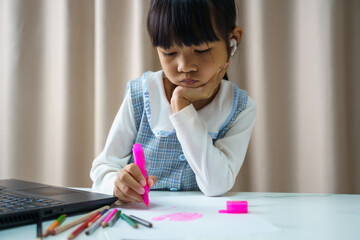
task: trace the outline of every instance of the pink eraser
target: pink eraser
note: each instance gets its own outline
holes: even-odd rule
[[[227,209],[225,210],[219,210],[219,213],[248,213],[248,202],[246,201],[227,201]]]

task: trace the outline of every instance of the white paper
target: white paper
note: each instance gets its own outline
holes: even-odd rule
[[[113,227],[99,230],[95,233],[104,238],[113,239],[182,239],[198,237],[222,237],[241,236],[241,234],[262,233],[275,232],[281,230],[254,213],[240,214],[220,214],[217,210],[226,209],[226,201],[231,199],[202,196],[151,196],[149,207],[139,203],[118,207],[122,212],[128,215],[134,215],[153,223],[153,228],[147,228],[139,224],[139,229],[134,229],[123,220],[119,220]],[[203,215],[199,219],[184,221],[171,221],[169,217],[161,221],[154,221],[153,219],[164,215],[173,214],[178,214],[181,213],[188,215],[194,214],[196,216]]]

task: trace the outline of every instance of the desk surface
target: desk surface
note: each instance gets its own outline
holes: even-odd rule
[[[254,239],[328,239],[359,239],[360,233],[359,222],[360,224],[360,195],[326,194],[307,194],[285,193],[253,193],[229,193],[222,197],[217,197],[216,199],[224,200],[224,206],[219,206],[219,209],[224,209],[226,200],[244,200],[248,201],[249,207],[249,215],[257,216],[281,230],[269,233],[255,233],[239,234],[239,236],[224,236],[221,239]],[[0,231],[0,239],[8,240],[23,239],[36,239],[36,225],[28,225],[24,226]],[[192,196],[197,197],[203,194],[199,192],[160,192],[152,191],[149,197],[170,196],[175,198],[181,196]],[[87,236],[83,233],[75,239],[113,239],[112,235],[107,234],[106,229],[101,229],[96,232],[91,237]],[[48,240],[65,239],[74,228],[56,236],[49,236]],[[48,221],[43,223],[43,230],[44,230],[54,221]],[[198,239],[219,239],[219,237],[207,236]],[[70,221],[80,216],[69,217]],[[117,239],[121,239],[120,233]],[[120,227],[118,232],[122,233]]]

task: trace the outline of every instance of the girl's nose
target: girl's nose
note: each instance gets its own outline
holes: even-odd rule
[[[178,72],[183,72],[185,73],[193,71],[197,71],[197,65],[194,60],[191,56],[180,55],[179,57],[178,64]]]

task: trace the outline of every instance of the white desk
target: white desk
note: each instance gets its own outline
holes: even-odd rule
[[[207,236],[203,233],[204,237],[187,238],[190,239],[283,239],[289,240],[298,239],[360,239],[360,195],[314,194],[274,193],[229,193],[222,197],[217,197],[216,200],[223,200],[224,204],[213,211],[225,208],[226,200],[246,200],[249,204],[249,211],[248,216],[256,216],[264,220],[280,230],[278,231],[265,233],[261,232],[255,233],[239,233],[238,236],[225,236],[221,237]],[[36,225],[29,225],[0,231],[0,239],[4,240],[23,239],[36,239]],[[123,225],[115,225],[113,231],[118,231],[118,235],[116,238],[110,234],[108,229],[98,229],[92,236],[87,236],[83,233],[75,239],[123,239],[128,239],[124,230]],[[182,196],[188,196],[201,197],[201,192],[158,192],[152,191],[150,194],[150,200],[155,197],[164,196],[166,197],[171,196],[175,198]],[[46,239],[50,240],[65,239],[74,230],[74,228],[56,236],[51,236]],[[43,230],[44,230],[54,221],[48,221],[43,223]],[[68,222],[80,216],[74,216],[67,219]],[[189,231],[189,229],[179,229],[179,231]],[[195,206],[202,203],[194,203]],[[140,228],[136,231],[143,231]],[[193,224],[197,224],[195,220]],[[147,239],[146,235],[143,239]]]

